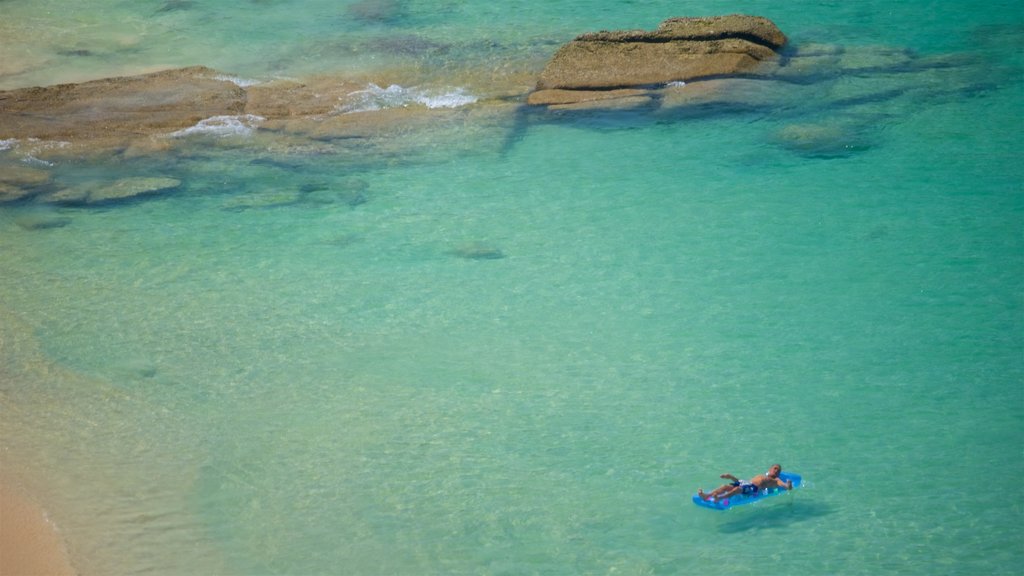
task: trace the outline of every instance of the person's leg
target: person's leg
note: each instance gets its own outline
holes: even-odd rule
[[[727,490],[716,496],[716,500],[720,500],[731,497],[742,492],[741,486],[737,485],[729,485]]]
[[[706,493],[701,489],[698,490],[698,494],[702,500],[715,499],[720,498],[722,494],[729,492],[735,489],[735,486],[732,484],[725,484],[709,492],[711,493]]]

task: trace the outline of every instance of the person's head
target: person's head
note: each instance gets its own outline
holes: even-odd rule
[[[774,464],[769,468],[768,475],[769,477],[776,478],[778,477],[782,470],[781,465],[779,464]]]

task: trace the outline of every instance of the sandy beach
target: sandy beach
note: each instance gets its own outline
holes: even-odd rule
[[[16,488],[6,484],[0,484],[0,576],[33,576],[38,575],[55,576],[74,575],[75,571],[72,567],[65,547],[55,527],[47,518],[44,510]]]

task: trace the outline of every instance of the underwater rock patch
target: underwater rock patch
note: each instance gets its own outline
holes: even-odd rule
[[[190,0],[167,0],[157,11],[157,13],[163,13],[187,10],[194,8],[195,3]]]
[[[775,133],[775,141],[784,148],[805,156],[823,158],[834,158],[848,156],[854,153],[868,149],[871,145],[857,127],[834,122],[822,122],[820,123],[800,123],[787,125]]]
[[[332,204],[343,204],[354,207],[367,203],[368,199],[361,191],[347,190],[322,189],[307,193],[303,198],[303,202],[311,204],[329,205]]]
[[[34,196],[38,190],[50,181],[50,175],[47,171],[26,166],[0,164],[0,203],[21,201]]]
[[[650,91],[643,89],[592,90],[551,89],[534,92],[529,95],[527,101],[531,105],[564,105],[626,98],[647,97]]]
[[[286,190],[278,191],[274,191],[264,191],[247,193],[239,195],[224,202],[221,206],[222,209],[232,211],[242,211],[250,209],[259,209],[272,208],[293,205],[298,203],[303,200],[302,192]]]
[[[34,194],[32,191],[15,185],[0,181],[0,203],[16,202],[30,197]]]
[[[31,231],[52,229],[64,227],[71,223],[71,217],[59,216],[51,214],[27,214],[17,217],[14,221],[17,226],[22,229]]]
[[[401,2],[397,0],[361,0],[347,6],[346,13],[353,18],[362,21],[372,23],[387,23],[399,19],[402,15],[403,6]]]
[[[459,258],[470,260],[493,260],[502,259],[506,257],[503,251],[496,247],[482,244],[471,244],[457,247],[449,253]]]
[[[362,46],[369,51],[392,55],[417,56],[432,54],[436,55],[448,53],[452,49],[450,45],[437,42],[411,34],[403,35],[388,35],[365,42]]]
[[[4,165],[0,167],[0,182],[17,186],[27,186],[25,187],[38,186],[47,183],[50,179],[50,173],[44,170],[21,165]]]
[[[112,183],[92,182],[66,188],[43,196],[41,200],[47,203],[73,205],[90,205],[114,203],[152,195],[161,194],[177,188],[182,184],[179,180],[167,177],[133,177],[119,180]]]
[[[720,109],[737,109],[768,108],[786,105],[796,100],[802,91],[810,91],[806,87],[767,79],[729,78],[721,78],[687,83],[683,85],[675,85],[664,88],[661,93],[661,111],[680,111],[705,107],[714,107]]]
[[[370,185],[364,180],[357,178],[350,178],[335,182],[310,182],[300,186],[299,191],[304,194],[303,199],[304,203],[325,205],[336,204],[343,204],[354,207],[367,203],[368,199],[365,193]]]

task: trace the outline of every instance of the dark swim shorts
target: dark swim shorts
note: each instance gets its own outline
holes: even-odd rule
[[[749,482],[743,481],[739,481],[737,482],[732,482],[731,486],[740,486],[742,495],[753,495],[757,494],[759,490],[757,486]]]

